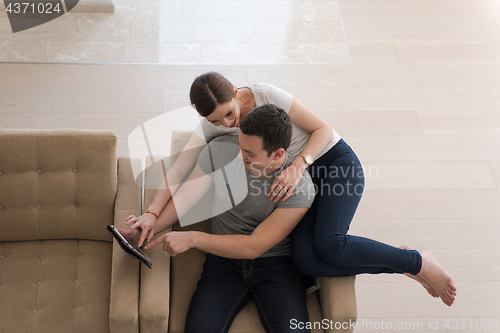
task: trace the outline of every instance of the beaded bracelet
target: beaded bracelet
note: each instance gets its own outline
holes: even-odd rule
[[[153,212],[149,211],[144,212],[147,213],[153,214],[156,218],[159,218],[159,216]]]

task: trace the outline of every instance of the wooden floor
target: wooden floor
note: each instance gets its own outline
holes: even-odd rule
[[[363,164],[367,175],[366,190],[349,233],[376,239],[396,246],[406,244],[413,247],[430,249],[456,282],[459,296],[451,309],[429,296],[421,286],[403,276],[389,275],[359,275],[356,286],[359,318],[364,321],[355,332],[500,332],[500,0],[340,0],[339,5],[352,64],[333,65],[104,65],[46,64],[0,64],[0,128],[113,128],[119,137],[119,155],[127,156],[127,138],[133,129],[154,117],[189,104],[188,91],[192,80],[201,73],[214,70],[226,75],[236,86],[256,82],[269,82],[287,90],[320,115],[351,145]]]

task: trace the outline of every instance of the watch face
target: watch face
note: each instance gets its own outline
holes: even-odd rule
[[[312,164],[313,161],[311,156],[309,155],[308,155],[304,158],[306,158],[306,161],[309,165]]]

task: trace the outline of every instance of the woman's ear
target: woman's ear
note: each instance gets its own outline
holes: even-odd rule
[[[237,98],[239,93],[239,92],[237,88],[238,87],[233,86],[233,90],[235,95],[236,95]]]

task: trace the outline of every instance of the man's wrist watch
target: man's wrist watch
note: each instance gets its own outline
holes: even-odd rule
[[[313,163],[313,159],[311,155],[308,155],[303,153],[298,156],[300,156],[304,159],[305,163],[309,166]]]

